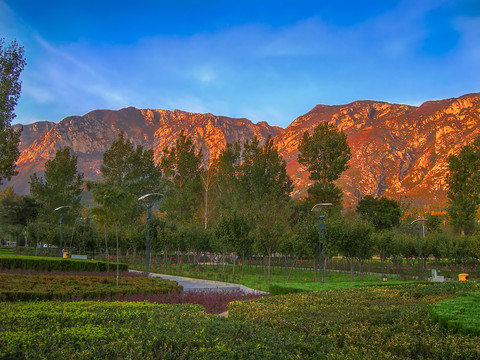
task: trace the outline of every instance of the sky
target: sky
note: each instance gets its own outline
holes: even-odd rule
[[[428,100],[443,99],[480,91],[480,0],[349,0],[278,0],[274,1],[168,0],[105,1],[101,0],[0,0],[0,36],[7,46],[14,38],[24,48],[27,65],[22,75],[22,94],[16,109],[15,123],[27,124],[44,120],[57,122],[67,116],[84,114],[95,109],[118,109],[130,106],[154,109],[180,110],[249,119],[255,122],[266,121],[271,125],[286,127],[297,117],[308,112],[317,104],[346,104],[356,100],[374,100],[416,105]]]

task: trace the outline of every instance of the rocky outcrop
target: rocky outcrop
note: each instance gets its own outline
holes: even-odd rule
[[[353,205],[358,198],[368,194],[378,197],[384,195],[397,199],[408,198],[418,205],[434,203],[443,204],[446,199],[445,177],[448,167],[447,159],[480,134],[480,94],[469,94],[456,98],[427,102],[418,107],[374,101],[358,101],[345,105],[318,105],[306,114],[297,118],[285,129],[271,126],[264,122],[254,124],[247,119],[236,119],[208,114],[190,113],[178,110],[173,111],[129,108],[118,110],[95,110],[83,116],[67,117],[57,124],[44,122],[23,126],[20,148],[22,152],[17,164],[19,175],[13,178],[11,183],[18,192],[28,193],[28,178],[34,172],[42,172],[44,161],[53,158],[56,150],[69,145],[77,155],[79,169],[90,179],[100,178],[99,170],[103,153],[117,137],[118,132],[123,131],[134,144],[153,149],[156,161],[160,159],[163,148],[173,146],[181,130],[191,137],[196,147],[202,150],[206,163],[217,154],[227,143],[242,142],[256,135],[262,141],[269,135],[273,136],[280,153],[287,162],[287,169],[295,184],[294,196],[301,196],[309,185],[308,174],[297,162],[299,140],[305,131],[311,132],[320,122],[331,122],[346,133],[352,150],[352,157],[349,168],[337,182],[344,191],[346,205]]]
[[[197,148],[201,148],[206,162],[210,157],[214,157],[227,143],[238,141],[242,142],[256,135],[260,140],[264,141],[268,135],[277,136],[282,129],[278,127],[273,127],[264,122],[255,124],[246,119],[237,119],[209,114],[202,114],[190,113],[178,110],[171,111],[165,110],[138,109],[131,107],[116,111],[108,110],[95,110],[83,116],[73,116],[65,118],[57,124],[48,123],[48,126],[40,123],[25,126],[21,137],[22,151],[17,163],[17,169],[20,173],[7,185],[13,185],[16,191],[25,194],[29,191],[28,179],[34,172],[43,173],[45,160],[53,159],[56,150],[69,146],[78,157],[78,170],[84,172],[86,178],[95,179],[100,177],[100,168],[103,154],[117,138],[117,134],[121,131],[136,145],[140,145],[146,149],[153,148],[155,160],[159,161],[164,147],[172,147],[182,129],[190,137]],[[33,131],[24,131],[31,128],[43,129],[35,134],[38,136],[34,140]]]
[[[357,199],[368,194],[378,197],[384,195],[397,199],[408,198],[417,205],[433,203],[446,203],[446,189],[445,178],[448,168],[448,156],[459,152],[462,147],[480,134],[480,94],[470,94],[457,98],[426,102],[419,107],[371,101],[357,101],[347,105],[337,106],[318,105],[308,113],[298,118],[275,139],[281,153],[287,161],[289,174],[294,178],[297,195],[301,195],[309,184],[308,176],[297,162],[298,144],[304,131],[312,132],[316,125],[323,121],[333,123],[347,134],[352,153],[350,167],[338,181],[346,196],[346,204],[352,204]]]

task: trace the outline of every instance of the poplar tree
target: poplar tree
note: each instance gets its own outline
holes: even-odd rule
[[[334,183],[340,176],[348,168],[347,164],[351,157],[351,153],[350,148],[347,142],[347,137],[343,132],[338,130],[335,125],[327,123],[320,123],[314,130],[312,136],[306,131],[300,141],[299,148],[298,162],[310,173],[309,178],[313,183],[308,190],[307,202],[311,205],[318,203],[327,202],[333,203],[337,208],[341,207],[342,192]]]
[[[18,46],[17,42],[13,41],[9,46],[4,47],[4,39],[0,39],[0,186],[4,179],[10,180],[12,176],[16,175],[15,163],[19,156],[18,145],[21,131],[14,131],[11,124],[15,116],[14,110],[20,96],[21,90],[21,86],[20,75],[26,64],[23,47]]]
[[[451,155],[448,159],[448,163],[449,171],[447,175],[448,192],[447,192],[449,203],[447,210],[451,222],[454,227],[463,234],[472,232],[475,227],[476,212],[480,203],[480,135],[470,144],[464,146],[458,155]]]

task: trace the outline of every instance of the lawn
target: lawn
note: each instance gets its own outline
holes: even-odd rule
[[[312,270],[297,269],[290,269],[288,277],[285,268],[278,267],[271,267],[271,280],[266,279],[264,273],[264,268],[261,266],[245,266],[243,272],[240,267],[237,267],[235,276],[233,276],[232,266],[227,266],[223,275],[221,269],[211,265],[193,266],[189,264],[180,264],[182,265],[152,266],[150,272],[190,277],[195,278],[231,282],[238,283],[254,289],[269,292],[273,289],[286,289],[292,292],[297,291],[310,291],[349,288],[359,286],[378,284],[383,282],[381,276],[371,275],[355,275],[355,282],[350,282],[350,273],[333,272],[327,271],[325,275],[325,282],[323,283],[316,281]],[[130,267],[142,270],[142,263],[130,263]],[[391,277],[387,279],[389,283],[399,283],[398,277]]]

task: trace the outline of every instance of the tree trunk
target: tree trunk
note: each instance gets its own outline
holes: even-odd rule
[[[115,223],[115,227],[116,243],[117,255],[116,280],[116,285],[118,288],[119,284],[119,247],[118,230],[118,225],[116,221]]]
[[[350,258],[350,272],[351,282],[354,282],[354,265],[353,258]]]

